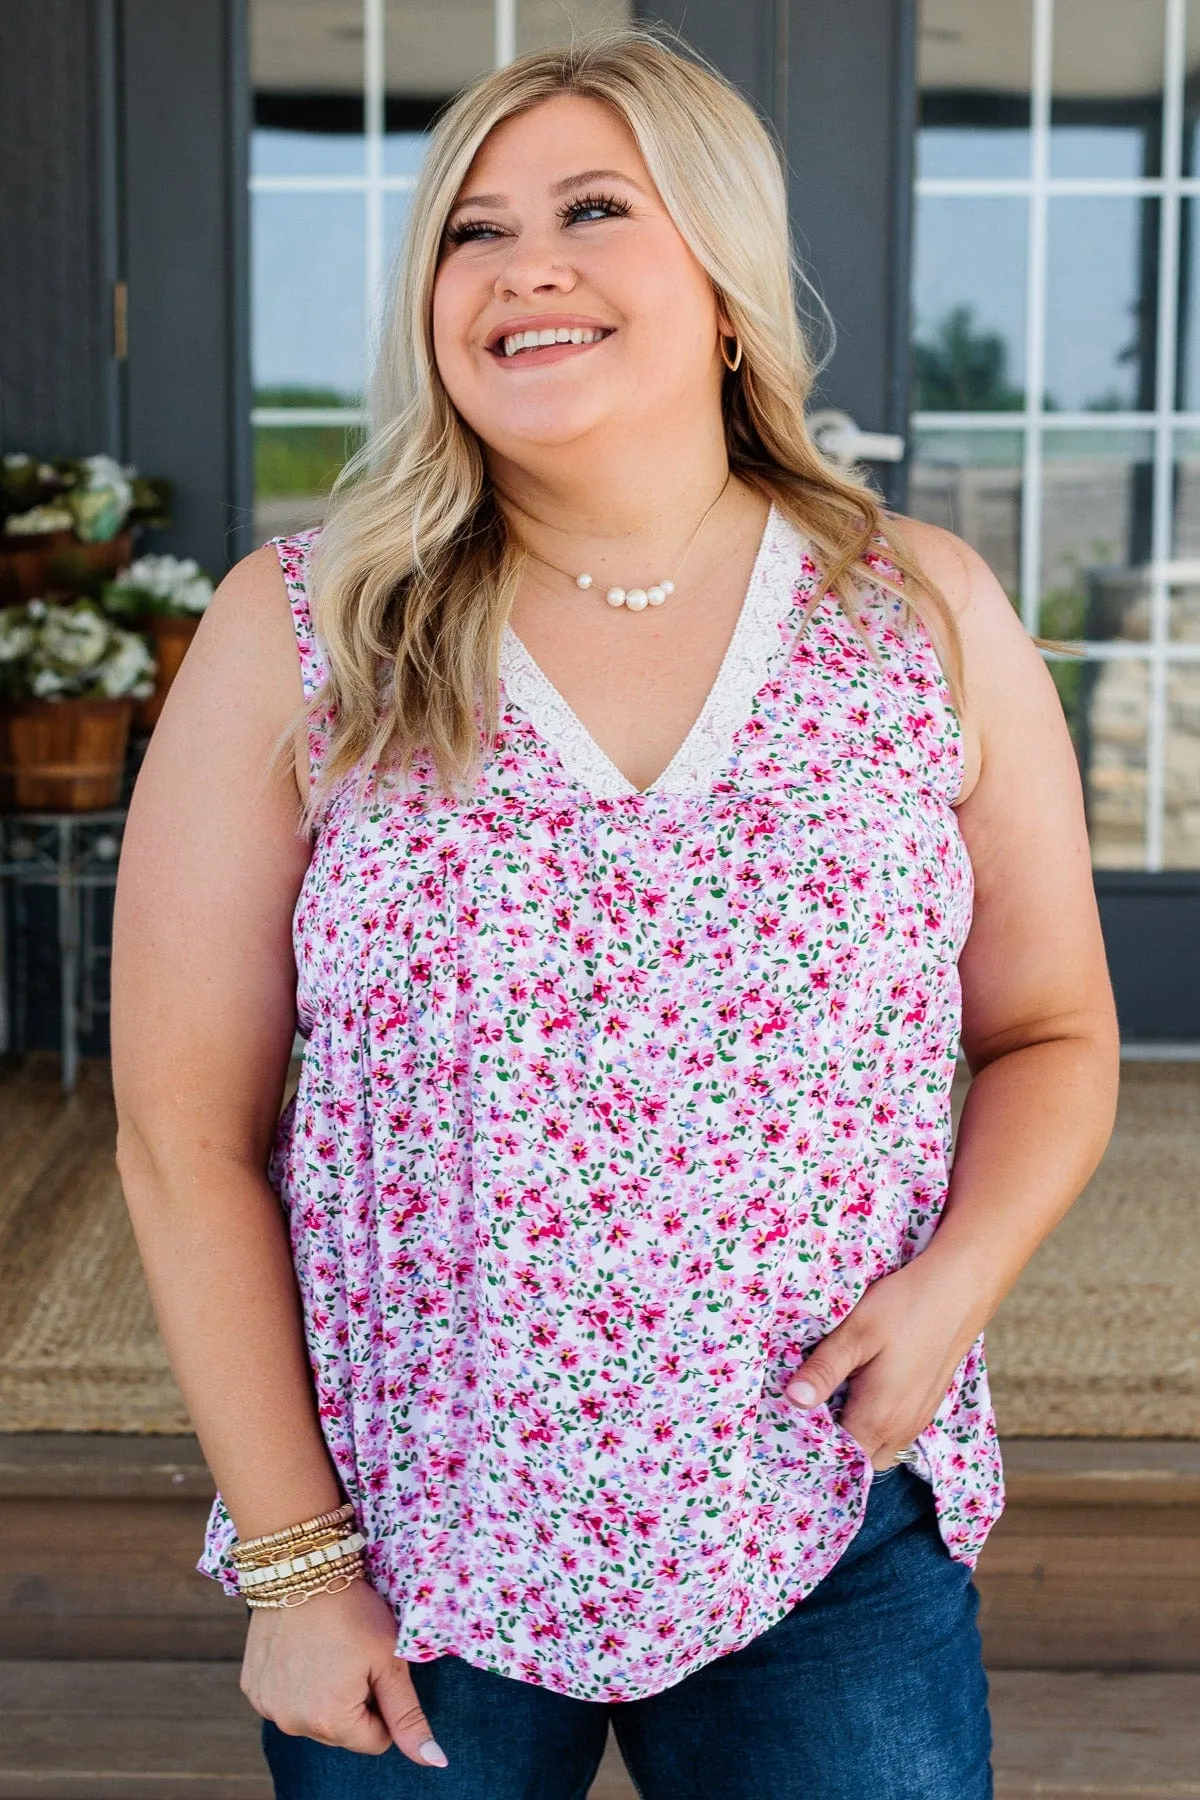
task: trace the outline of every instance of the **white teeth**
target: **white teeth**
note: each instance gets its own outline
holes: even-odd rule
[[[558,343],[589,344],[600,340],[605,335],[601,329],[560,327],[540,330],[532,329],[508,335],[502,341],[503,352],[506,357],[510,357],[525,349],[547,347]]]

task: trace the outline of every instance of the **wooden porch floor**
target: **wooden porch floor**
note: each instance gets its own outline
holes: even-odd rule
[[[217,1800],[272,1800],[272,1787],[259,1746],[258,1719],[237,1687],[238,1663],[40,1661],[0,1664],[0,1800]],[[1196,1735],[1200,1718],[1200,1674],[1059,1673],[1002,1671],[990,1677],[998,1800],[1200,1800],[1200,1760]],[[637,1800],[611,1737],[589,1800]]]

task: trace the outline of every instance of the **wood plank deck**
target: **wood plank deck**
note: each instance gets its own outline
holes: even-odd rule
[[[237,1687],[237,1663],[44,1661],[0,1664],[0,1800],[243,1800],[271,1800],[272,1788],[259,1745],[259,1721]],[[991,1676],[996,1800],[1200,1800],[1197,1722],[1200,1718],[1200,1675],[1002,1672]],[[589,1800],[637,1800],[612,1737]]]
[[[981,1623],[989,1669],[1112,1669],[1200,1673],[1200,1444],[1185,1441],[1009,1440],[1003,1446],[1009,1502],[982,1555],[976,1575],[982,1598]],[[0,1434],[0,1657],[232,1658],[240,1655],[244,1614],[194,1568],[214,1487],[194,1438],[52,1434]]]

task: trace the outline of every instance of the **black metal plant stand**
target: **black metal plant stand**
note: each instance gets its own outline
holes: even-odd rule
[[[0,1052],[26,1051],[29,1028],[29,891],[37,886],[57,890],[57,941],[61,1011],[62,1084],[65,1095],[74,1092],[78,1072],[80,1036],[92,1029],[96,1016],[110,1009],[96,979],[98,966],[110,957],[110,943],[98,940],[96,929],[96,891],[114,888],[127,807],[113,809],[84,812],[32,812],[0,814],[0,884],[10,884],[13,897],[14,962],[11,1004],[7,988],[8,966],[4,896],[0,889]]]

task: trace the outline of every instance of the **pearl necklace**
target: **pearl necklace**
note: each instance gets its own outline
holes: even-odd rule
[[[648,606],[659,607],[675,590],[675,579],[663,579],[645,587],[635,587],[628,589],[618,586],[609,587],[605,595],[607,603],[614,608],[624,607],[637,613]],[[674,572],[678,575],[704,524],[723,496],[732,478],[730,469],[720,492],[702,516],[686,546]],[[594,587],[594,578],[588,571],[575,574],[528,550],[535,560],[573,580],[578,589],[585,591]]]

